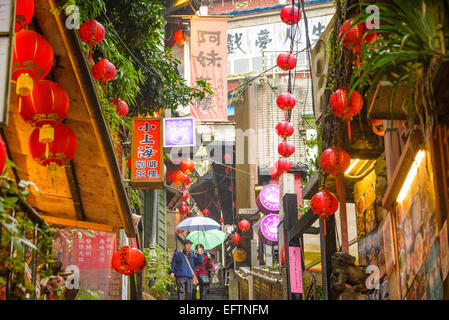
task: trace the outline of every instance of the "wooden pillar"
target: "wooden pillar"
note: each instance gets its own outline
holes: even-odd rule
[[[340,204],[339,209],[340,207],[340,219],[341,237],[342,251],[343,251],[349,254],[349,248],[348,231],[346,203],[346,187],[343,174],[341,174],[337,177],[338,195]]]
[[[332,273],[331,258],[336,251],[336,246],[335,223],[335,218],[333,214],[327,219],[326,226],[326,236],[324,236],[324,226],[323,219],[320,219],[320,241],[321,253],[322,275],[323,291],[325,300],[329,300],[333,299],[332,293],[330,291],[330,277]]]

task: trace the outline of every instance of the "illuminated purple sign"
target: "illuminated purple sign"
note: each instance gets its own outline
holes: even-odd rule
[[[163,118],[163,125],[164,147],[184,147],[195,146],[195,122],[194,118]]]
[[[279,208],[280,190],[278,185],[274,184],[270,184],[265,186],[261,191],[258,196],[256,202],[259,209],[263,214],[268,214],[275,213],[279,212]]]
[[[275,214],[271,214],[262,218],[260,225],[258,234],[264,244],[268,245],[276,245],[278,241],[278,227],[280,220],[279,215]]]

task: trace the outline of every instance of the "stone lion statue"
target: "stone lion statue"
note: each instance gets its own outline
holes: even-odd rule
[[[345,252],[336,252],[331,259],[332,272],[330,282],[331,291],[338,300],[367,300],[367,290],[365,282],[368,276],[363,267],[355,265],[355,257],[352,256]]]

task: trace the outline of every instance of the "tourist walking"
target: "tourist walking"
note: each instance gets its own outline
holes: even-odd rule
[[[203,256],[203,263],[199,266],[196,267],[196,271],[195,273],[199,281],[198,285],[194,286],[193,291],[193,299],[197,299],[196,298],[197,287],[199,286],[200,292],[200,300],[205,300],[210,283],[210,273],[215,271],[215,266],[212,258],[209,253],[204,253],[204,248],[202,244],[196,244],[196,251]]]
[[[194,268],[203,264],[203,254],[195,253],[191,249],[193,243],[189,240],[185,240],[183,244],[184,246],[182,251],[175,252],[172,258],[171,265],[169,272],[171,277],[176,279],[177,290],[178,300],[192,300],[193,286],[197,284],[198,280],[195,275]]]

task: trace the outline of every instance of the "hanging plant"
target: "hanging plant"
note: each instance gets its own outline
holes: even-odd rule
[[[440,1],[430,0],[417,1],[393,0],[388,3],[376,3],[382,20],[379,28],[368,31],[368,33],[376,33],[384,35],[372,43],[365,43],[362,47],[360,58],[362,63],[352,75],[350,86],[356,90],[362,90],[366,88],[366,96],[370,102],[380,82],[386,78],[393,83],[389,98],[389,107],[392,111],[394,98],[400,86],[408,86],[407,97],[401,107],[405,112],[411,128],[418,120],[426,140],[430,141],[431,133],[436,121],[436,104],[433,92],[433,76],[443,61],[449,58],[447,39],[449,32],[449,0]],[[370,19],[369,14],[365,13],[368,3],[362,3],[360,14],[352,18],[355,24]]]

